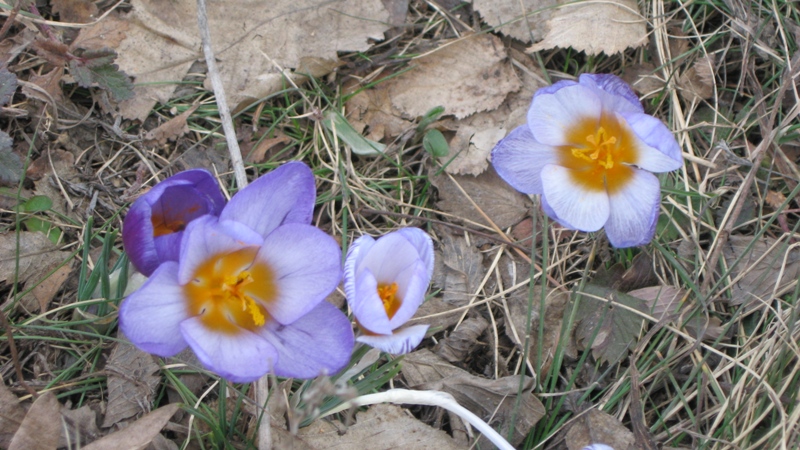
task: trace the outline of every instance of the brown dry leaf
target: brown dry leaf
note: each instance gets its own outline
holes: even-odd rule
[[[387,404],[372,405],[367,411],[356,413],[355,424],[346,427],[338,421],[330,422],[319,420],[304,428],[299,430],[298,437],[313,448],[322,449],[340,449],[344,450],[355,449],[387,450],[400,448],[421,450],[460,449],[445,431],[435,429],[421,422],[399,406]]]
[[[27,83],[22,86],[22,93],[27,96],[55,106],[63,104],[65,100],[63,94],[61,87],[60,82],[64,75],[64,66],[57,66],[57,67],[42,75],[32,72]]]
[[[53,0],[51,3],[53,12],[59,14],[61,22],[80,23],[88,23],[95,17],[98,12],[97,6],[93,3],[87,0]]]
[[[58,444],[61,427],[61,406],[54,393],[50,391],[42,395],[33,403],[9,445],[7,450],[55,450]]]
[[[72,263],[59,267],[52,275],[46,278],[31,291],[31,295],[36,299],[39,307],[38,311],[43,313],[48,311],[50,303],[56,294],[61,288],[68,278],[72,270]]]
[[[274,147],[287,144],[292,142],[292,138],[282,133],[278,132],[276,137],[270,138],[262,139],[250,153],[246,155],[245,161],[251,163],[260,163],[264,161],[267,152]]]
[[[393,105],[409,117],[418,117],[438,106],[443,106],[447,115],[463,118],[480,111],[493,110],[501,105],[509,93],[516,91],[520,88],[521,84],[509,62],[502,42],[498,37],[488,34],[475,34],[443,45],[434,51],[413,61],[413,69],[386,82],[386,88]]]
[[[38,282],[46,274],[62,263],[71,255],[67,252],[58,251],[56,247],[45,234],[38,232],[19,232],[19,249],[17,249],[15,232],[10,232],[5,234],[0,234],[0,283],[4,282],[9,283],[13,282],[17,263],[17,257],[19,257],[19,270],[17,281],[23,283],[29,281]]]
[[[71,45],[72,49],[81,48],[88,50],[98,50],[105,47],[117,48],[125,37],[129,26],[128,22],[120,18],[118,14],[112,13],[101,21],[87,28],[83,28]]]
[[[688,291],[672,286],[652,286],[629,291],[628,295],[641,299],[649,306],[651,316],[660,321],[665,317],[675,326],[684,329],[691,337],[700,338],[705,341],[716,341],[724,331],[721,320],[715,316],[707,318],[701,314],[694,314],[693,308],[685,301],[688,296]]]
[[[133,422],[127,427],[121,430],[108,435],[88,445],[82,447],[82,450],[111,450],[128,449],[135,450],[142,449],[150,443],[160,432],[170,419],[180,407],[178,404],[169,404],[150,413]]]
[[[554,11],[553,7],[558,4],[559,0],[473,0],[473,8],[480,13],[486,23],[502,33],[529,44],[532,38],[534,42],[542,39],[548,28],[548,22]]]
[[[163,146],[169,141],[173,141],[184,134],[190,131],[186,121],[191,115],[200,105],[196,104],[177,116],[160,125],[156,128],[147,132],[144,136],[144,144],[154,146]]]
[[[646,20],[639,12],[636,0],[610,0],[605,2],[568,3],[559,7],[548,22],[549,29],[544,39],[531,47],[530,51],[539,51],[558,47],[563,48],[571,47],[576,50],[592,55],[603,53],[610,55],[622,52],[626,49],[643,45],[647,38]]]
[[[733,267],[730,274],[731,278],[737,280],[731,287],[731,295],[730,304],[735,305],[744,305],[747,310],[768,304],[775,298],[773,294],[781,295],[789,290],[800,277],[800,249],[796,248],[789,250],[788,243],[769,237],[759,238],[749,251],[747,248],[753,240],[752,237],[736,235],[730,237],[723,250],[723,255],[728,267]],[[740,259],[739,263],[733,268],[734,261]]]
[[[466,357],[477,344],[480,337],[489,325],[489,322],[479,315],[464,321],[459,327],[446,337],[438,342],[434,348],[434,353],[447,361],[455,363],[463,361]]]
[[[780,207],[786,200],[786,196],[780,192],[771,190],[766,193],[765,202],[771,207],[776,209]]]
[[[621,78],[628,83],[633,89],[637,93],[647,98],[656,94],[662,90],[666,86],[666,82],[656,73],[656,67],[650,63],[644,63],[640,64],[635,64],[626,68]]]
[[[112,352],[106,367],[108,375],[108,404],[102,427],[109,427],[120,421],[134,416],[148,410],[152,403],[155,390],[160,380],[160,376],[154,375],[160,369],[153,356],[142,351],[126,341],[121,340]]]
[[[446,232],[441,234],[442,245],[436,256],[433,279],[435,285],[443,289],[443,299],[444,303],[457,306],[462,306],[468,303],[474,294],[484,274],[483,257],[476,248],[468,243],[464,237],[452,235]]]
[[[589,445],[599,443],[605,444],[616,450],[636,450],[634,434],[623,426],[621,422],[612,416],[596,409],[591,409],[574,421],[568,430],[566,436],[566,445],[569,450],[580,450]]]
[[[534,92],[543,85],[527,76],[524,84],[517,92],[511,93],[503,104],[495,110],[477,113],[457,122],[450,126],[456,129],[456,133],[449,143],[449,154],[439,159],[442,164],[446,164],[445,171],[452,174],[463,174],[478,175],[488,167],[492,150],[497,143],[515,128],[526,123],[528,111]]]
[[[413,318],[409,320],[408,325],[418,325],[427,324],[433,332],[449,329],[459,321],[463,311],[458,309],[456,305],[446,303],[442,298],[437,296],[429,299],[422,304]],[[437,253],[437,258],[441,257]],[[441,266],[442,270],[445,267]]]
[[[715,59],[713,55],[707,55],[697,60],[688,70],[681,75],[678,81],[679,92],[685,101],[690,102],[711,98],[714,94],[715,76]]]
[[[529,345],[528,359],[538,371],[540,377],[547,373],[558,346],[561,333],[564,311],[569,299],[569,295],[560,291],[554,290],[546,294],[544,318],[540,315],[541,286],[536,284],[533,288],[533,308],[531,320],[531,331]],[[507,300],[508,309],[506,317],[505,333],[514,343],[518,348],[522,349],[524,345],[529,295],[528,285],[510,294]],[[542,359],[540,365],[537,365],[537,359],[536,350],[539,346],[538,340],[540,322],[543,326]]]
[[[102,433],[97,425],[97,414],[95,410],[91,409],[90,405],[85,405],[77,409],[72,410],[62,407],[61,414],[65,423],[61,428],[60,438],[58,448],[79,448],[79,444],[84,445],[97,439]]]
[[[517,191],[499,177],[492,166],[477,177],[468,175],[460,176],[436,175],[433,169],[429,174],[429,180],[439,191],[439,200],[436,205],[441,211],[454,215],[453,219],[462,219],[490,226],[482,214],[473,206],[472,201],[501,229],[505,229],[521,221],[531,210],[531,201],[529,197]]]
[[[466,408],[484,420],[492,419],[488,422],[503,435],[507,435],[511,417],[515,407],[520,380],[518,376],[509,376],[494,380],[478,377],[454,366],[426,349],[422,349],[405,356],[402,372],[408,386],[414,389],[432,389],[446,392],[452,395],[460,405]],[[514,445],[520,444],[529,431],[545,414],[544,406],[530,391],[533,379],[526,378],[514,427],[514,435],[510,442]]]
[[[300,68],[302,57],[337,60],[337,51],[363,51],[370,47],[369,39],[382,40],[391,15],[380,0],[345,1],[341,0],[275,0],[267,7],[261,2],[249,0],[208,3],[209,28],[225,91],[232,107],[263,97],[282,87],[284,76],[276,66],[286,69]],[[123,17],[130,25],[125,39],[115,48],[120,56],[116,61],[122,70],[136,78],[136,97],[120,104],[121,112],[127,118],[143,119],[157,102],[166,102],[172,95],[178,82],[185,76],[194,60],[202,58],[197,22],[196,4],[195,0],[178,0],[166,2],[159,0],[132,0],[132,11]],[[146,84],[155,82],[166,83],[156,86]]]
[[[16,396],[8,390],[0,379],[0,448],[8,448],[10,444],[11,440],[24,419],[26,414],[26,410],[19,402]]]
[[[368,139],[379,142],[385,139],[392,139],[402,134],[406,131],[414,127],[413,122],[402,117],[402,113],[393,107],[388,87],[386,82],[381,82],[372,88],[361,91],[351,97],[346,104],[346,109],[348,113],[348,119],[355,129]],[[360,88],[360,85],[351,86],[346,90],[354,90]]]

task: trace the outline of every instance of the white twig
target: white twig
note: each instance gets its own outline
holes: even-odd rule
[[[477,429],[499,449],[504,450],[514,450],[513,446],[506,441],[502,436],[480,418],[456,402],[452,395],[439,391],[420,391],[401,389],[393,389],[383,392],[361,396],[344,403],[325,414],[330,415],[354,407],[363,406],[380,403],[412,404],[442,407],[456,414]]]
[[[210,79],[217,103],[228,148],[234,173],[238,188],[241,189],[247,185],[247,180],[243,161],[241,153],[236,137],[229,108],[228,107],[223,85],[218,72],[215,59],[211,45],[211,39],[208,24],[205,0],[197,0],[198,14],[198,27],[200,32],[205,59],[208,67],[208,75]]]

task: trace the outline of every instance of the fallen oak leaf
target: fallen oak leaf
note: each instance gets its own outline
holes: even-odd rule
[[[160,432],[170,419],[181,407],[177,404],[169,404],[158,409],[144,416],[130,424],[129,426],[121,430],[108,435],[86,446],[82,447],[83,450],[107,450],[130,449],[141,449],[147,446]]]
[[[173,141],[184,134],[189,132],[187,120],[191,115],[200,105],[196,104],[177,116],[160,125],[156,128],[147,132],[144,136],[144,144],[151,145],[163,146],[169,141]]]
[[[9,445],[7,450],[51,450],[56,448],[59,438],[61,426],[61,405],[53,392],[49,391],[37,398],[25,416]]]

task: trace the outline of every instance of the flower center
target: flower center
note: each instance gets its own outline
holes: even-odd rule
[[[204,262],[197,270],[193,279],[184,287],[188,303],[189,315],[200,316],[204,324],[212,330],[231,334],[238,332],[242,329],[254,330],[264,325],[270,317],[264,305],[275,298],[277,294],[272,271],[264,264],[254,260],[259,247],[247,247],[231,253],[215,256]]]
[[[399,309],[402,303],[401,299],[397,295],[398,286],[396,282],[390,283],[392,284],[380,283],[379,282],[377,290],[389,319],[391,319]]]
[[[158,218],[152,215],[151,220],[153,227],[154,232],[153,233],[154,237],[157,237],[185,230],[186,224],[184,221],[179,220],[171,221],[167,221],[162,218]]]
[[[560,147],[560,165],[569,168],[574,182],[584,188],[593,191],[606,191],[612,194],[625,186],[633,177],[633,169],[629,166],[636,163],[638,153],[635,144],[636,140],[631,131],[612,115],[603,114],[598,122],[596,119],[582,119],[566,133],[569,145]]]

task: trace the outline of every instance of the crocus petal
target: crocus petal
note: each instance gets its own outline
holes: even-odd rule
[[[360,326],[372,333],[385,334],[391,334],[392,328],[390,325],[388,316],[377,290],[378,283],[373,273],[368,269],[362,269],[356,278],[354,284],[355,287],[353,295],[348,295],[347,300],[355,318]]]
[[[609,196],[610,208],[610,215],[605,227],[610,243],[615,247],[621,248],[641,245],[650,241],[653,237],[658,216],[660,199],[660,184],[658,179],[650,173],[642,170],[634,169],[633,177],[629,184],[618,192]]]
[[[668,128],[659,120],[651,116],[643,114],[623,114],[622,116],[637,137],[650,148],[657,150],[657,152],[643,152],[637,165],[646,170],[653,172],[665,172],[675,170],[682,166],[683,160],[680,148],[675,138]]]
[[[428,286],[430,282],[430,276],[428,276],[426,268],[422,261],[416,261],[413,265],[407,268],[395,276],[395,281],[398,285],[398,294],[402,301],[400,307],[395,313],[389,322],[389,326],[394,330],[409,320],[416,312],[419,307],[424,301]]]
[[[344,267],[344,285],[346,298],[349,300],[355,298],[356,292],[356,267],[364,254],[368,253],[370,248],[374,245],[375,241],[371,236],[365,236],[358,237],[349,247]]]
[[[574,85],[579,84],[575,81],[571,80],[561,80],[549,86],[543,87],[539,89],[535,92],[533,97],[534,99],[538,96],[552,94],[563,88]]]
[[[492,163],[500,177],[517,190],[527,194],[539,194],[543,193],[540,174],[543,167],[548,164],[552,164],[558,162],[558,156],[555,148],[537,142],[526,124],[515,129],[495,146],[492,152]]]
[[[559,217],[549,204],[547,200],[545,195],[541,195],[541,206],[543,211],[548,217],[557,222],[564,228],[575,230],[576,228]]]
[[[577,84],[562,88],[552,94],[536,96],[533,101],[527,115],[528,123],[533,136],[536,141],[546,145],[555,146],[574,144],[569,141],[567,131],[573,128],[575,123],[585,119],[597,118],[598,124],[601,116],[602,104],[595,90]]]
[[[158,266],[160,262],[154,241],[154,231],[151,219],[151,206],[144,200],[141,201],[137,200],[131,206],[123,222],[123,231],[122,238],[125,251],[134,267],[146,276],[150,276]]]
[[[195,275],[199,266],[212,257],[233,252],[248,246],[260,246],[264,240],[260,236],[241,223],[230,221],[221,221],[212,216],[205,216],[191,222],[184,231],[184,236],[181,246],[180,267],[178,277],[179,282],[183,285],[189,282]]]
[[[183,232],[177,232],[155,237],[153,241],[159,261],[179,261],[181,244],[183,236]]]
[[[402,235],[397,233],[390,233],[377,240],[370,250],[364,254],[356,268],[356,275],[365,268],[369,268],[379,283],[386,283],[390,284],[396,281],[395,278],[398,274],[411,267],[414,263],[420,259],[419,251]]]
[[[180,333],[180,323],[188,318],[183,289],[177,282],[178,263],[169,261],[161,264],[143,286],[125,299],[122,303],[119,314],[120,328],[125,336],[138,347],[147,352],[165,357],[173,356],[185,348],[187,344]]]
[[[221,220],[234,220],[244,224],[264,237],[282,224],[293,223],[309,224],[312,217],[316,194],[314,178],[312,172],[303,162],[289,162],[262,176],[233,196],[220,215]]]
[[[609,203],[608,194],[604,191],[596,191],[585,189],[574,182],[574,177],[570,175],[571,170],[557,165],[546,165],[542,172],[542,180],[544,188],[544,193],[550,206],[560,219],[569,224],[576,229],[589,232],[598,230],[605,224],[609,217]]]
[[[382,335],[365,335],[359,336],[356,340],[371,346],[387,353],[396,355],[409,353],[412,350],[417,347],[424,337],[429,325],[417,325],[402,329],[388,336]]]
[[[225,205],[226,201],[220,190],[218,183],[212,174],[208,171],[204,169],[192,169],[181,172],[166,180],[186,181],[192,184],[197,190],[201,194],[209,201],[211,209],[208,212],[208,214],[219,215]]]
[[[434,268],[434,259],[433,244],[429,235],[421,229],[412,227],[398,229],[396,232],[404,237],[414,246],[423,262],[429,278],[432,277]]]
[[[326,296],[334,290],[341,280],[341,250],[334,239],[317,228],[310,225],[293,223],[280,226],[267,236],[255,259],[254,264],[264,264],[272,270],[277,290],[277,299],[264,304],[270,315],[283,325],[288,325],[306,314],[324,300]]]
[[[644,110],[637,96],[625,81],[614,75],[608,74],[582,74],[579,78],[579,84],[595,88],[603,92],[601,98],[604,108],[610,111],[643,113]]]
[[[614,448],[604,444],[596,443],[585,447],[581,450],[614,450]]]
[[[279,355],[273,371],[278,377],[313,378],[324,372],[330,375],[337,373],[349,362],[354,343],[354,337],[350,322],[344,314],[331,304],[323,301],[308,313],[289,325],[283,326],[271,321],[261,334],[277,351]]]
[[[207,328],[200,317],[194,317],[181,322],[180,331],[199,359],[205,367],[226,379],[235,382],[248,382],[256,380],[265,374],[277,364],[278,354],[275,348],[261,336],[252,332],[242,329],[238,333],[232,334],[220,333]]]

